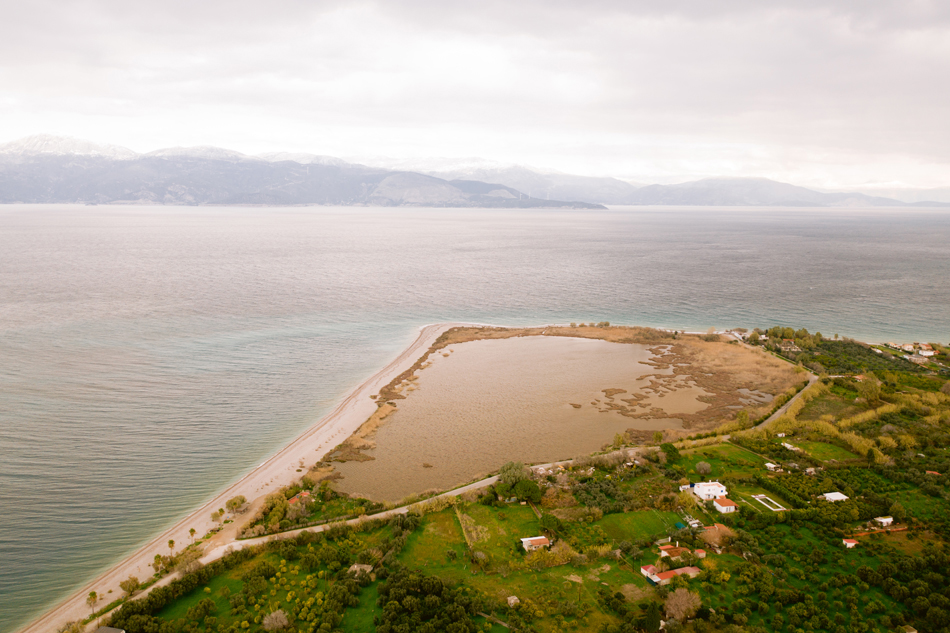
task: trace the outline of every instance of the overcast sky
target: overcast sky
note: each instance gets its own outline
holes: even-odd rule
[[[217,145],[248,153],[287,150],[356,158],[476,157],[567,172],[665,182],[715,175],[764,176],[811,186],[853,186],[868,183],[950,186],[950,1],[929,1],[729,0],[458,2],[432,0],[371,2],[168,0],[4,1],[0,29],[0,143],[36,133],[65,134],[145,151],[176,145]]]

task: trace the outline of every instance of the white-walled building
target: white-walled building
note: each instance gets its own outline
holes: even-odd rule
[[[850,498],[845,495],[839,492],[831,492],[821,495],[820,497],[827,501],[833,502],[844,501],[848,500]]]
[[[873,520],[882,527],[886,527],[892,525],[893,521],[893,517],[889,516],[882,517],[878,517]]]
[[[704,501],[713,500],[719,497],[724,497],[728,494],[725,486],[718,482],[701,482],[692,485],[691,490],[695,496]]]
[[[713,500],[714,506],[720,513],[731,513],[737,511],[738,507],[736,503],[724,497]]]

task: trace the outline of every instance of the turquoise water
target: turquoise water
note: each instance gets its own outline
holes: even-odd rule
[[[607,212],[318,208],[239,208],[68,207],[0,206],[0,632],[14,631],[269,455],[319,417],[350,388],[390,360],[414,338],[419,325],[448,319],[519,325],[590,320],[694,329],[784,324],[869,340],[950,341],[950,214],[947,210],[775,209],[615,209]]]

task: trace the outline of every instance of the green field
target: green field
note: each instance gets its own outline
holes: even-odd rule
[[[795,445],[799,447],[809,455],[814,458],[823,461],[835,460],[840,461],[859,459],[857,455],[845,449],[835,445],[823,442],[803,440],[795,441]]]
[[[729,444],[720,444],[688,450],[682,453],[683,458],[680,464],[686,468],[690,480],[694,482],[706,480],[712,480],[727,477],[745,477],[761,473],[767,460],[755,454],[740,447]],[[699,475],[695,470],[696,464],[700,462],[709,463],[712,469],[711,473],[707,475]]]
[[[654,537],[662,538],[668,535],[674,528],[675,523],[683,521],[677,513],[652,510],[616,514],[607,515],[597,523],[609,537],[615,541],[635,541]]]

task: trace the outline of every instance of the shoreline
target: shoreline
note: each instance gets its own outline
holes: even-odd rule
[[[224,507],[227,499],[243,494],[251,504],[246,513],[252,513],[269,493],[295,481],[315,463],[358,429],[377,408],[376,402],[368,396],[376,394],[397,376],[410,367],[450,328],[484,324],[454,323],[428,324],[421,327],[415,340],[389,363],[352,389],[325,415],[265,461],[97,577],[20,629],[16,633],[49,633],[72,621],[81,620],[89,616],[91,610],[85,602],[89,592],[94,590],[102,597],[101,606],[124,595],[118,584],[132,575],[144,582],[154,576],[151,564],[156,553],[167,554],[169,539],[183,545],[190,542],[189,529],[194,528],[197,535],[203,535],[218,525],[209,518],[212,511]],[[205,551],[209,552],[235,541],[239,524],[234,522],[227,525],[206,543]],[[173,571],[152,586],[158,586],[178,575]],[[298,473],[295,464],[302,463],[303,472]]]
[[[167,542],[171,539],[181,546],[190,542],[189,529],[194,527],[197,535],[203,535],[220,524],[223,529],[204,543],[202,563],[219,558],[228,546],[240,547],[274,537],[275,535],[237,541],[242,523],[236,520],[227,525],[214,523],[210,518],[211,511],[224,507],[227,500],[237,495],[244,495],[250,504],[239,520],[255,512],[270,493],[296,481],[316,463],[357,431],[377,409],[377,401],[371,398],[412,367],[429,351],[443,333],[455,327],[483,327],[505,329],[567,327],[566,323],[518,327],[466,322],[449,322],[424,325],[420,328],[414,341],[385,366],[346,393],[330,411],[263,462],[127,556],[15,633],[44,633],[57,630],[66,623],[87,618],[91,610],[85,602],[90,591],[96,591],[100,597],[99,608],[124,595],[118,584],[132,575],[145,582],[152,578],[151,563],[156,553],[168,554]],[[158,579],[149,589],[164,585],[178,577],[177,571]],[[407,512],[408,505],[383,514]],[[450,496],[459,492],[451,490],[435,496]],[[459,490],[477,486],[471,483],[462,485]],[[320,530],[321,526],[300,529]],[[701,335],[706,332],[684,332]],[[718,331],[728,336],[730,332]]]

